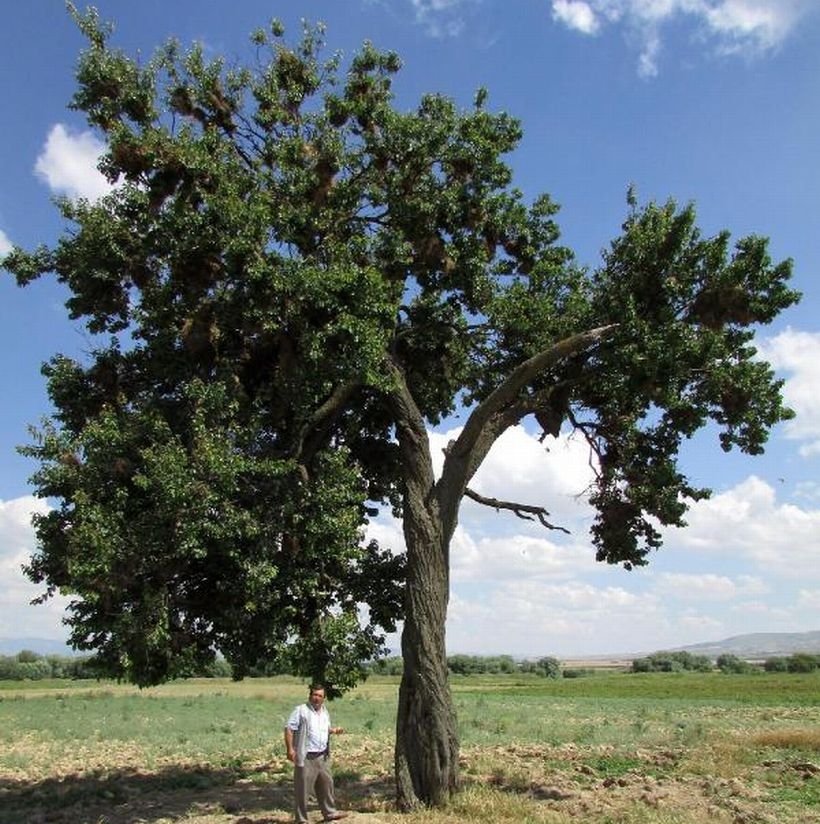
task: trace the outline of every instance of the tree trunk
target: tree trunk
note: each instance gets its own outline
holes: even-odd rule
[[[434,504],[428,499],[427,506],[407,506],[404,512],[404,531],[408,554],[405,622],[402,637],[404,668],[399,695],[395,751],[395,771],[398,808],[407,811],[420,805],[437,806],[444,804],[457,789],[459,784],[458,765],[459,748],[455,710],[449,688],[445,641],[445,625],[449,592],[449,533],[444,530]]]

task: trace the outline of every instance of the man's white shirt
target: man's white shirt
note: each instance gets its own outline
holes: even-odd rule
[[[288,721],[288,727],[295,732],[299,729],[300,719],[304,719],[306,736],[306,750],[310,753],[324,752],[328,747],[330,724],[330,715],[324,706],[317,711],[307,704],[302,704],[294,709]]]

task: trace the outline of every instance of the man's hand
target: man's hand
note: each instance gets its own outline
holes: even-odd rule
[[[294,739],[293,732],[287,727],[284,728],[284,741],[288,760],[295,764],[296,758],[296,753],[294,745]]]
[[[329,731],[332,734],[337,734],[335,735],[344,734],[346,730],[342,727],[331,727]]]

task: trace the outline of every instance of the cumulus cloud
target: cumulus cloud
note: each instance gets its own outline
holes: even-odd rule
[[[816,6],[813,0],[552,0],[552,15],[556,21],[584,35],[596,35],[609,25],[621,25],[642,44],[637,70],[644,78],[657,75],[664,28],[682,21],[693,25],[695,39],[713,42],[718,53],[756,55],[779,47],[795,29],[801,18]]]
[[[447,627],[448,649],[466,653],[495,652],[526,656],[588,654],[605,649],[617,652],[633,651],[647,640],[642,636],[641,627],[657,627],[663,619],[658,615],[659,604],[653,597],[639,597],[625,588],[616,586],[601,587],[581,581],[547,584],[525,580],[500,585],[481,598],[465,596],[456,591],[451,599],[450,616]]]
[[[820,581],[820,573],[816,561],[816,536],[820,530],[820,509],[804,509],[789,503],[778,503],[773,487],[758,477],[752,476],[730,490],[694,505],[687,516],[688,526],[683,530],[667,532],[668,540],[677,545],[707,553],[719,554],[723,559],[741,559],[759,569],[761,574],[772,577]]]
[[[452,577],[455,582],[482,581],[497,582],[510,579],[519,580],[541,581],[567,578],[595,571],[594,553],[587,544],[570,543],[562,544],[555,543],[544,537],[510,533],[513,523],[507,520],[508,534],[492,538],[487,537],[476,539],[463,527],[458,528],[451,544]]]
[[[801,454],[806,457],[820,454],[820,412],[816,400],[820,392],[820,333],[802,332],[790,328],[776,336],[758,343],[758,350],[761,356],[771,363],[774,368],[786,374],[783,393],[786,404],[795,411],[796,417],[787,423],[785,429],[787,437],[805,442],[801,447]]]
[[[67,636],[61,625],[66,600],[60,597],[51,598],[46,604],[32,606],[31,601],[42,594],[43,587],[32,583],[23,575],[22,566],[28,562],[34,549],[35,541],[31,520],[33,513],[45,513],[48,507],[43,501],[32,496],[27,496],[7,501],[0,501],[0,637],[11,638],[22,636],[62,640]]]
[[[90,132],[73,133],[62,124],[56,124],[49,133],[42,151],[35,164],[35,172],[49,187],[53,192],[75,198],[96,199],[112,190],[110,184],[97,168],[99,157],[105,149],[104,144]]]

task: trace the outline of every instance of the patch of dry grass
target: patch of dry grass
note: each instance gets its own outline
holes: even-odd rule
[[[759,732],[751,737],[751,743],[756,747],[769,747],[790,750],[803,750],[809,752],[820,752],[820,726],[812,728],[768,730]]]

